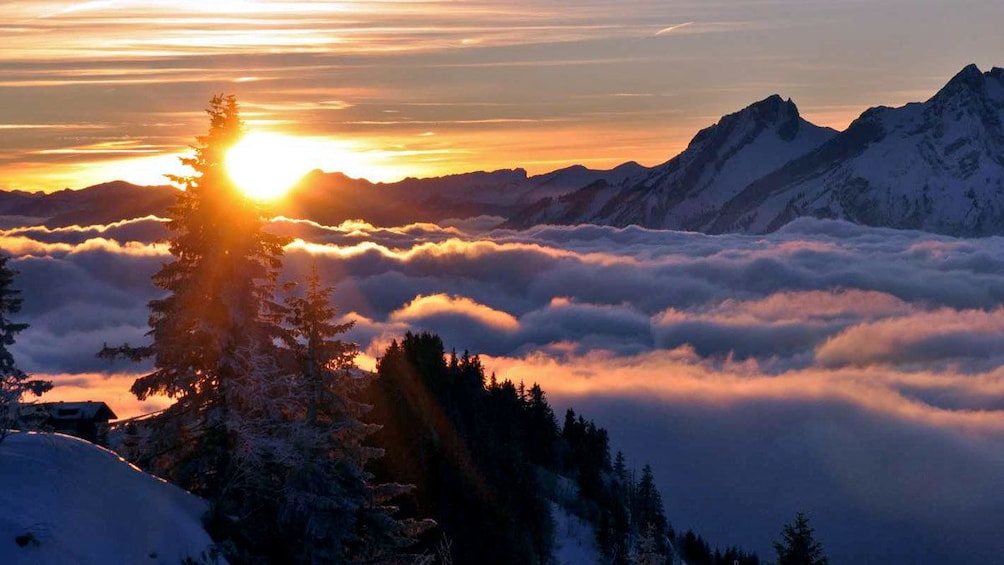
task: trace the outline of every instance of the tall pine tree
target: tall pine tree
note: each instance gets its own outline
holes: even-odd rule
[[[224,162],[226,152],[243,136],[243,129],[236,98],[222,95],[213,98],[207,111],[210,121],[208,134],[198,137],[193,156],[181,161],[193,170],[193,175],[172,178],[184,186],[169,214],[171,262],[164,264],[152,281],[167,294],[149,303],[152,344],[141,348],[104,348],[102,356],[126,355],[135,359],[153,357],[155,369],[135,382],[131,390],[140,400],[157,393],[177,399],[157,420],[150,439],[150,457],[144,463],[182,487],[211,499],[216,522],[242,518],[230,505],[241,500],[242,482],[247,476],[238,464],[240,448],[249,444],[240,437],[248,417],[259,410],[270,374],[278,370],[276,344],[281,335],[281,309],[273,299],[285,239],[264,231],[263,209],[240,191],[226,173]]]
[[[17,418],[17,409],[22,398],[27,392],[39,396],[53,387],[51,381],[32,379],[17,367],[13,355],[7,348],[15,343],[17,334],[27,328],[27,324],[14,322],[9,316],[20,311],[22,303],[20,291],[12,287],[17,272],[7,266],[10,257],[0,255],[0,442],[4,439]]]

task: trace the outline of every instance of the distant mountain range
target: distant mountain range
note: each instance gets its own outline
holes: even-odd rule
[[[984,72],[970,64],[929,100],[896,108],[870,108],[841,133],[803,120],[793,102],[773,94],[699,132],[680,155],[649,169],[631,161],[607,172],[574,166],[531,177],[522,169],[480,172],[383,184],[317,171],[306,176],[274,213],[332,223],[358,217],[379,225],[496,215],[504,227],[522,228],[538,224],[596,224],[675,229],[717,233],[729,232],[768,233],[801,216],[843,219],[862,224],[970,236],[1004,234],[1004,68]],[[46,195],[0,191],[0,215],[5,225],[34,221],[52,226],[76,223],[100,223],[150,214],[164,215],[174,195],[171,187],[139,187],[118,182]]]

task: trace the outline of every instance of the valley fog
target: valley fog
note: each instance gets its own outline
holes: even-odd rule
[[[361,366],[371,365],[389,342],[409,330],[440,333],[447,347],[481,354],[486,368],[503,378],[541,383],[560,414],[570,404],[611,431],[611,446],[636,466],[652,463],[671,523],[680,531],[693,527],[722,544],[738,544],[768,555],[766,544],[795,509],[808,512],[834,563],[868,562],[894,550],[919,562],[984,562],[1000,550],[991,526],[1004,519],[1004,497],[997,486],[1004,467],[1004,330],[1004,255],[1000,238],[971,239],[862,227],[842,222],[801,219],[767,236],[721,235],[593,226],[493,230],[497,217],[385,228],[354,221],[331,227],[307,221],[273,220],[269,230],[297,238],[286,247],[284,278],[301,278],[315,263],[324,281],[336,286],[334,301],[343,320],[356,322],[348,337],[362,346]],[[94,356],[104,343],[145,343],[147,301],[157,295],[148,277],[168,258],[161,221],[151,218],[85,228],[14,228],[2,232],[3,248],[13,254],[25,300],[22,316],[32,324],[13,349],[23,369],[61,385],[45,398],[101,398],[126,417],[166,405],[166,399],[135,400],[127,391],[142,366],[107,364]]]

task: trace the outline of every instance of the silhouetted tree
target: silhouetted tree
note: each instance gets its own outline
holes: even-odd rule
[[[20,291],[12,287],[17,272],[7,266],[9,257],[0,254],[0,442],[4,439],[17,418],[18,406],[23,396],[28,392],[38,397],[53,387],[51,381],[32,379],[16,365],[13,355],[7,348],[15,343],[17,334],[27,328],[27,324],[14,322],[9,316],[20,311],[22,303]]]
[[[546,395],[539,384],[534,383],[530,389],[525,401],[526,407],[526,422],[527,428],[526,435],[528,452],[532,462],[550,468],[556,463],[554,446],[558,436],[557,423],[552,409],[546,399]]]
[[[777,554],[778,565],[828,565],[828,559],[824,556],[821,544],[813,538],[814,529],[809,525],[808,518],[800,511],[793,522],[784,526],[781,540],[773,542],[773,546]]]
[[[177,484],[211,500],[210,531],[219,538],[236,536],[251,504],[250,475],[238,463],[248,455],[239,451],[254,443],[241,435],[257,428],[249,422],[262,415],[262,400],[272,398],[281,384],[271,381],[280,369],[277,351],[282,310],[273,298],[285,239],[265,232],[263,210],[236,187],[224,168],[225,153],[243,136],[243,127],[236,98],[222,95],[213,97],[208,108],[209,132],[197,138],[193,156],[181,160],[194,171],[190,176],[171,177],[184,186],[169,214],[169,248],[173,258],[152,277],[155,285],[167,294],[150,302],[150,346],[105,348],[102,356],[124,355],[134,359],[153,357],[154,371],[137,379],[131,389],[140,400],[161,393],[177,400],[153,422],[145,464]]]

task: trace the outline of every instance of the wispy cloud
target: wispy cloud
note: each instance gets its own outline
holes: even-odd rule
[[[661,29],[655,32],[655,36],[665,35],[680,29],[694,24],[694,22],[684,22],[684,23],[672,25]]]

